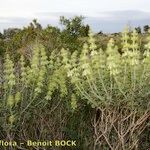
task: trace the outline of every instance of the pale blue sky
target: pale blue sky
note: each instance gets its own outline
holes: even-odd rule
[[[67,17],[71,17],[75,15],[82,15],[86,17],[85,22],[90,24],[94,31],[98,31],[103,30],[106,32],[111,32],[120,31],[129,21],[131,25],[136,26],[142,25],[150,23],[150,0],[2,0],[0,7],[0,28],[1,32],[4,28],[13,27],[21,27],[28,24],[32,19],[37,18],[42,24],[44,26],[47,24],[58,25],[59,16],[64,15]]]

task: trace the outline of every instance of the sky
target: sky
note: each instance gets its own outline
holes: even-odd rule
[[[59,26],[59,16],[66,16],[68,19],[76,15],[83,15],[85,18],[84,23],[91,25],[92,30],[97,32],[101,31],[106,32],[117,32],[122,31],[124,27],[128,24],[133,27],[142,26],[146,24],[150,24],[150,0],[2,0],[0,7],[0,32],[10,27],[22,27],[28,25],[35,17],[45,28],[48,23],[55,26]]]

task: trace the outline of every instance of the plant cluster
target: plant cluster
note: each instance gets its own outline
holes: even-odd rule
[[[93,33],[90,30],[88,39],[84,44],[82,50],[72,52],[67,49],[62,48],[59,52],[55,50],[48,54],[44,46],[37,41],[30,46],[31,54],[27,63],[23,54],[18,61],[14,61],[9,52],[5,53],[5,57],[1,64],[0,83],[0,137],[7,140],[25,141],[29,139],[34,140],[51,140],[69,138],[79,140],[77,149],[92,149],[96,150],[100,149],[123,150],[127,150],[142,149],[140,143],[144,133],[146,134],[149,128],[150,106],[150,55],[150,35],[148,35],[144,53],[141,52],[139,42],[139,35],[135,29],[130,34],[127,27],[122,34],[121,43],[122,47],[120,52],[112,37],[108,43],[106,49],[99,48],[96,43],[96,40]],[[22,148],[21,146],[17,145],[18,150]],[[23,147],[25,150],[29,148]],[[36,146],[34,149],[38,149]]]

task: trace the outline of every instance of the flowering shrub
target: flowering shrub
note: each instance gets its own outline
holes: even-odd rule
[[[22,55],[17,63],[13,63],[11,56],[7,52],[2,67],[0,80],[2,81],[0,87],[0,116],[1,120],[0,127],[3,131],[2,136],[8,140],[16,139],[25,140],[29,138],[37,139],[41,138],[49,138],[48,135],[51,134],[52,138],[64,138],[63,130],[68,124],[69,116],[77,112],[85,117],[87,113],[83,114],[81,113],[82,107],[85,108],[85,101],[88,102],[86,106],[90,107],[90,111],[95,113],[84,122],[84,117],[82,121],[93,131],[94,139],[92,143],[92,149],[109,149],[113,150],[138,149],[140,137],[144,130],[148,125],[149,121],[150,95],[149,89],[150,85],[150,35],[147,39],[147,43],[145,46],[145,52],[141,54],[139,43],[138,45],[139,36],[135,30],[130,34],[127,28],[122,34],[122,48],[120,53],[117,46],[112,38],[109,41],[105,50],[98,48],[95,42],[94,34],[90,31],[89,38],[86,43],[85,43],[81,52],[75,51],[71,53],[63,48],[57,54],[54,50],[51,55],[47,55],[44,46],[36,42],[32,48],[32,52],[29,64],[27,64],[24,56]],[[32,128],[29,124],[37,125],[34,132],[29,134],[29,126]],[[88,120],[92,120],[93,129],[89,124]],[[84,131],[82,122],[79,127]],[[90,139],[89,135],[85,135]]]
[[[148,36],[148,43],[145,47],[145,51],[144,54],[140,53],[140,47],[138,44],[138,35],[135,29],[129,36],[128,29],[124,29],[126,30],[122,33],[122,54],[120,54],[114,40],[112,38],[108,43],[107,50],[97,49],[94,38],[92,33],[89,34],[89,40],[84,46],[81,54],[73,55],[67,59],[71,61],[68,63],[66,61],[66,67],[68,71],[68,77],[70,77],[72,82],[80,93],[87,101],[91,106],[101,112],[100,118],[95,117],[93,123],[95,130],[95,139],[94,150],[98,147],[103,149],[108,148],[113,150],[116,149],[134,149],[138,147],[139,136],[144,129],[147,125],[146,123],[150,114],[149,115],[150,102],[149,98],[150,76],[150,71],[149,64],[150,60],[149,51],[150,51],[149,46],[150,41]]]

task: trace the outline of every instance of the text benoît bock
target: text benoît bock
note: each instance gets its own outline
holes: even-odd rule
[[[8,141],[0,140],[0,147],[17,147],[17,145],[23,145],[31,147],[48,147],[57,146],[55,147],[62,146],[64,147],[67,146],[69,147],[76,146],[76,141],[70,140],[63,140],[47,141],[35,141],[27,140],[27,142],[19,143],[15,141]]]

